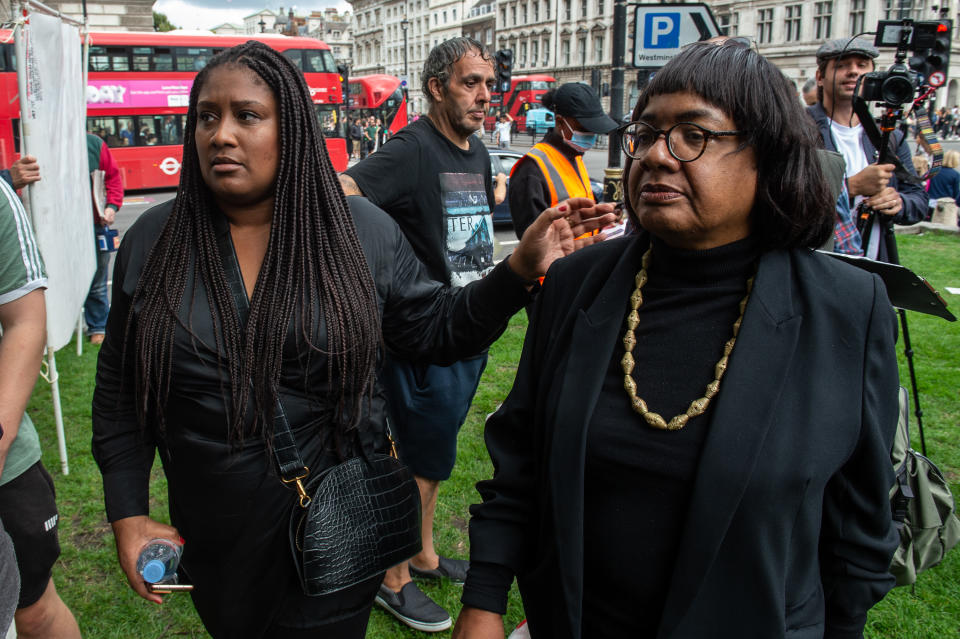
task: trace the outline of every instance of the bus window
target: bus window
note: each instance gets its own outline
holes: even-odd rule
[[[133,71],[150,71],[150,63],[152,55],[152,47],[133,47],[132,51],[133,55],[132,62]]]
[[[119,146],[134,146],[136,142],[134,119],[131,117],[117,117],[118,131],[117,135],[120,142]]]
[[[117,133],[115,118],[111,117],[92,117],[87,119],[87,131],[99,137],[106,142],[109,147],[116,147],[121,146],[120,139]]]
[[[89,49],[89,71],[110,71],[110,61],[105,47],[91,46]]]
[[[304,52],[305,64],[303,70],[305,72],[324,72],[324,61],[321,55],[321,50],[305,50]]]
[[[549,90],[553,88],[557,83],[550,81],[533,81],[530,83],[532,90]]]
[[[182,132],[186,116],[168,115],[164,117],[163,126],[161,133],[161,140],[162,144],[182,144]]]
[[[152,62],[154,71],[174,71],[174,62],[172,48],[166,47],[155,47]]]
[[[329,137],[344,137],[340,120],[338,106],[336,105],[315,105],[319,122],[324,136]]]
[[[203,69],[209,61],[213,54],[210,48],[184,47],[178,47],[176,55],[176,65],[178,71],[199,71]]]
[[[128,48],[124,47],[107,47],[107,51],[110,58],[111,70],[116,71],[130,71],[130,53]]]
[[[324,66],[326,71],[330,73],[337,73],[338,71],[336,62],[330,50],[320,50],[321,56],[324,61]]]
[[[139,144],[147,146],[153,146],[159,144],[162,136],[164,116],[139,116],[137,120],[139,128]]]
[[[282,52],[287,57],[294,63],[296,67],[302,71],[304,71],[302,56],[302,50],[298,49],[289,49]]]

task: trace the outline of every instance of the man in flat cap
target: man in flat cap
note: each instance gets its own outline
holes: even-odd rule
[[[894,174],[895,164],[877,164],[879,154],[866,134],[852,106],[858,80],[864,74],[872,71],[879,52],[870,42],[861,38],[842,38],[826,42],[817,52],[817,67],[818,102],[807,109],[818,127],[826,149],[841,152],[846,163],[845,175],[850,207],[854,211],[861,201],[897,224],[913,224],[922,220],[928,205],[926,195],[920,186],[898,181]],[[867,257],[887,261],[888,256],[878,223],[870,227],[870,235],[862,240],[867,249]],[[896,130],[894,144],[899,160],[908,171],[914,172],[910,150],[901,132]],[[834,239],[839,243],[848,243],[857,230],[852,219],[838,221]]]

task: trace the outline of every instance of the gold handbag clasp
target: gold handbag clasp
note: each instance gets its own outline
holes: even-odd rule
[[[306,508],[309,504],[311,500],[304,487],[303,482],[309,475],[310,473],[309,467],[305,466],[304,465],[302,474],[290,479],[286,479],[281,476],[281,481],[286,484],[295,484],[299,497],[299,504],[301,508]]]

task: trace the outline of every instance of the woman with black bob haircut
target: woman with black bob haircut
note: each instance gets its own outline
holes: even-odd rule
[[[889,453],[898,415],[894,315],[880,278],[812,251],[830,235],[834,209],[816,155],[817,145],[796,99],[777,67],[737,42],[691,44],[656,74],[621,133],[626,155],[624,197],[637,232],[558,261],[551,267],[533,313],[513,390],[486,426],[486,440],[495,471],[492,479],[477,484],[483,502],[470,510],[471,565],[454,638],[502,638],[506,593],[516,576],[533,639],[602,639],[627,636],[666,639],[747,637],[807,639],[861,637],[868,611],[895,583],[887,569],[897,543],[887,494],[894,480]]]
[[[822,145],[789,81],[775,65],[754,51],[735,42],[728,41],[712,47],[704,44],[694,45],[656,74],[641,94],[631,120],[636,120],[654,96],[690,91],[729,114],[737,127],[747,132],[737,139],[743,147],[752,147],[756,156],[758,173],[753,233],[765,248],[821,247],[830,237],[835,223],[835,205],[821,168],[818,152]],[[628,154],[624,174],[628,175],[633,159]],[[627,210],[631,210],[628,198],[625,202]]]
[[[114,530],[120,563],[134,592],[159,604],[162,597],[148,590],[136,567],[137,554],[152,539],[186,540],[178,576],[195,586],[192,597],[206,629],[215,637],[362,637],[382,575],[325,597],[306,597],[300,589],[287,536],[287,522],[298,493],[281,483],[273,456],[275,419],[281,405],[305,465],[315,475],[347,458],[388,450],[384,401],[375,373],[384,346],[410,359],[450,363],[483,349],[501,333],[510,316],[530,300],[530,283],[557,257],[575,249],[574,237],[612,221],[611,206],[575,200],[545,213],[515,252],[484,279],[458,290],[430,280],[393,220],[362,198],[345,198],[328,157],[305,79],[287,57],[253,41],[216,55],[196,77],[190,95],[180,184],[176,199],[145,212],[125,235],[114,269],[113,306],[99,358],[93,405],[93,450],[103,476],[107,514]],[[149,471],[158,450],[168,482],[171,527],[149,518]]]

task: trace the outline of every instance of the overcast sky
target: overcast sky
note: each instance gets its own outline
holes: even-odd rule
[[[342,12],[350,10],[350,5],[343,0],[296,0],[286,3],[276,0],[157,0],[153,7],[154,11],[165,14],[175,26],[185,29],[208,29],[227,22],[242,25],[244,17],[257,12],[264,8],[276,11],[282,6],[285,12],[293,5],[296,15],[306,15],[310,12],[332,6]]]

